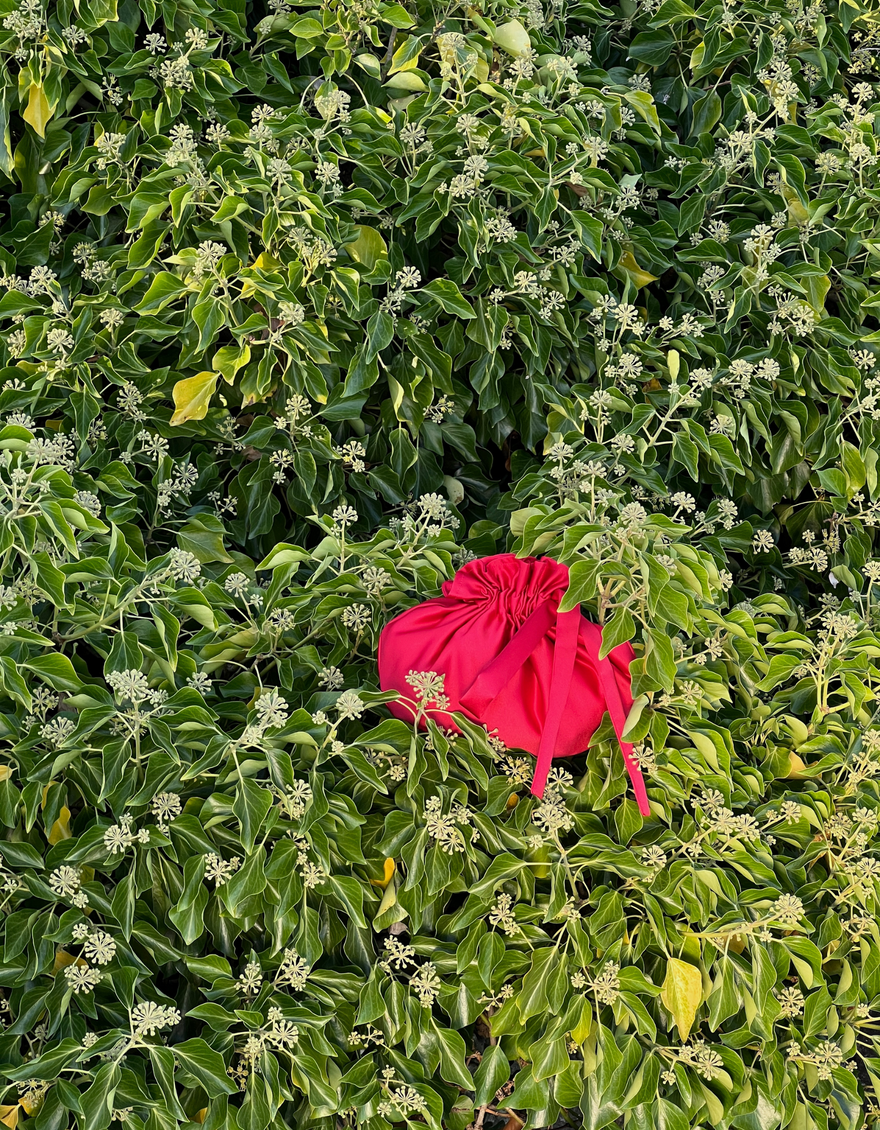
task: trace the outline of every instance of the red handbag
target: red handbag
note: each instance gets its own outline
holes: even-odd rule
[[[600,660],[601,628],[581,615],[580,607],[561,613],[557,608],[569,584],[569,567],[549,559],[502,554],[470,561],[442,586],[443,596],[427,600],[392,619],[381,632],[377,651],[381,690],[396,690],[413,702],[414,692],[406,677],[416,671],[444,674],[448,712],[456,711],[498,735],[507,747],[525,750],[538,757],[531,792],[542,798],[553,757],[568,757],[584,752],[608,709],[641,814],[650,814],[645,784],[631,745],[621,738],[632,699],[629,666],[635,655],[630,643],[621,644]],[[415,712],[403,701],[388,703],[392,714],[411,722]],[[450,713],[431,710],[431,717],[444,728],[458,731]]]

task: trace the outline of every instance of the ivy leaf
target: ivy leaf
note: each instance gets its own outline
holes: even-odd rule
[[[249,345],[245,344],[240,346],[224,346],[215,352],[211,362],[213,370],[221,374],[225,382],[230,385],[234,384],[237,372],[250,361],[251,350]]]
[[[237,1089],[229,1079],[224,1058],[201,1038],[193,1038],[173,1046],[172,1051],[183,1068],[196,1079],[210,1099],[235,1093]]]
[[[238,784],[232,810],[240,822],[242,846],[247,854],[252,852],[256,837],[273,806],[273,795],[267,788],[263,788],[250,778],[244,778]]]
[[[368,273],[372,272],[380,260],[387,260],[388,256],[387,244],[379,231],[371,227],[359,224],[355,229],[358,233],[356,239],[345,244],[345,250],[349,257],[366,268]]]
[[[628,250],[621,255],[618,265],[614,272],[633,283],[636,289],[640,289],[657,280],[657,276],[652,275],[639,266],[632,252]]]
[[[480,1106],[490,1103],[501,1086],[508,1081],[510,1073],[510,1066],[507,1055],[502,1049],[499,1043],[486,1048],[474,1078],[475,1105]]]
[[[219,374],[211,371],[205,371],[181,380],[174,385],[172,393],[175,407],[170,423],[174,427],[193,420],[202,420],[206,416],[212,396],[215,390]]]
[[[220,519],[209,513],[204,513],[190,520],[178,533],[177,538],[180,548],[190,551],[203,564],[218,562],[230,563],[234,560],[227,552],[224,546],[224,538],[225,530]]]
[[[176,905],[168,911],[168,917],[178,930],[185,944],[189,945],[200,937],[205,928],[204,915],[208,902],[208,891],[203,882],[205,867],[205,858],[200,854],[187,859],[184,869],[184,886],[183,891]]]
[[[42,84],[31,83],[28,93],[28,103],[22,114],[23,119],[28,123],[41,138],[45,138],[45,129],[53,114],[53,110],[51,107]]]
[[[122,1075],[120,1067],[116,1062],[105,1064],[99,1068],[91,1085],[82,1096],[83,1130],[106,1130],[112,1120],[113,1100]]]
[[[494,36],[494,43],[509,54],[516,57],[527,54],[531,49],[531,43],[529,33],[519,20],[514,19],[507,22],[496,29]]]
[[[476,317],[476,313],[471,305],[463,296],[457,285],[449,279],[436,279],[421,288],[420,295],[432,298],[438,303],[443,310],[460,318],[471,319]]]
[[[693,1026],[697,1012],[702,1000],[703,990],[701,970],[689,963],[676,958],[668,958],[667,963],[667,972],[661,991],[660,998],[672,1017],[678,1029],[679,1038],[682,1042],[686,1040]]]

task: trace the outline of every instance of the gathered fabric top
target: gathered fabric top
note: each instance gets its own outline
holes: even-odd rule
[[[462,566],[452,579],[443,583],[442,590],[444,596],[467,602],[498,602],[511,619],[520,624],[541,605],[548,603],[555,609],[568,587],[569,571],[567,566],[548,558],[518,558],[513,554],[500,554],[471,561]]]
[[[416,714],[409,679],[413,672],[434,672],[444,677],[444,709],[431,712],[438,725],[456,731],[455,712],[483,725],[508,747],[526,750],[538,758],[531,792],[542,797],[553,757],[573,756],[586,750],[606,711],[610,714],[641,813],[651,812],[644,782],[630,743],[623,741],[626,716],[632,704],[629,665],[635,657],[630,643],[621,644],[600,660],[602,628],[583,616],[579,606],[562,613],[558,608],[569,582],[569,567],[551,559],[501,554],[467,562],[442,588],[443,595],[406,610],[388,623],[380,636],[378,661],[381,689],[399,691],[403,698],[388,704],[392,714],[410,721]]]

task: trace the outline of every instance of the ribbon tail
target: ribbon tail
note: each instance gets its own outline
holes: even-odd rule
[[[640,768],[633,752],[633,745],[622,739],[626,721],[626,715],[613,667],[609,655],[602,659],[598,658],[601,647],[601,634],[599,634],[599,645],[596,651],[596,662],[605,695],[606,703],[622,753],[625,765],[641,815],[648,816],[651,812],[644,779]]]
[[[459,701],[461,706],[479,719],[530,657],[553,623],[552,609],[546,603],[539,606],[526,620],[498,655],[480,671],[472,683],[460,696]]]
[[[567,704],[577,655],[580,625],[582,618],[579,606],[567,612],[557,614],[557,627],[549,693],[549,706],[543,729],[531,791],[538,799],[543,797],[557,741],[559,731]]]

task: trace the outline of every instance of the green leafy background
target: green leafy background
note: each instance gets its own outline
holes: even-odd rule
[[[43,1130],[143,1127],[495,1130],[622,1126],[640,1130],[857,1130],[880,1121],[880,854],[878,455],[878,11],[860,1],[547,3],[191,0],[0,0],[0,906],[0,1123]],[[555,769],[544,801],[529,796],[532,762],[471,723],[450,735],[435,724],[436,679],[416,707],[425,729],[390,718],[374,664],[379,631],[392,615],[430,596],[467,560],[498,552],[549,555],[571,566],[567,599],[603,624],[606,648],[631,640],[634,705],[626,725],[647,779],[651,816],[639,816],[607,718],[587,752]]]

